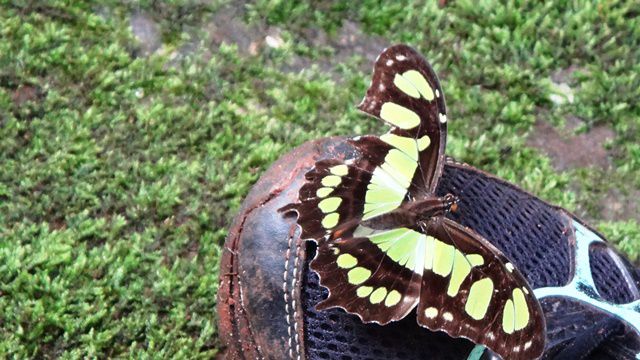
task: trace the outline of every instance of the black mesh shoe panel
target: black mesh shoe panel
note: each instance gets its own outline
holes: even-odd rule
[[[602,298],[613,303],[627,303],[635,300],[632,293],[624,279],[623,275],[612,258],[608,255],[608,251],[603,246],[592,246],[590,250],[590,262],[592,275],[598,291]]]

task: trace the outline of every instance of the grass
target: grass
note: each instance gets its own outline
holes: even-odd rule
[[[427,55],[440,75],[450,108],[449,154],[508,179],[542,197],[587,217],[635,260],[640,252],[640,227],[636,213],[627,219],[605,219],[598,210],[614,190],[626,195],[640,190],[640,106],[636,100],[640,95],[640,20],[632,2],[538,2],[455,1],[440,9],[436,3],[354,1],[257,1],[245,6],[189,0],[127,2],[100,6],[88,2],[62,1],[33,2],[16,0],[0,2],[0,281],[0,354],[44,358],[124,357],[141,358],[208,358],[218,353],[215,306],[217,266],[227,227],[253,182],[280,155],[306,140],[328,135],[380,132],[384,126],[358,114],[354,108],[368,84],[370,63],[359,51],[339,48],[335,39],[347,21],[362,30],[356,41],[408,42]],[[568,114],[582,118],[584,132],[595,126],[609,126],[617,135],[609,145],[612,169],[580,168],[558,172],[544,153],[525,145],[537,119],[560,126]],[[235,20],[253,41],[263,42],[265,30],[279,29],[280,47],[259,46],[253,53],[230,41],[218,47],[206,30],[218,13],[233,5],[244,16]],[[150,56],[141,56],[128,19],[133,12],[143,12],[155,21],[161,33],[162,47]],[[555,72],[571,67],[578,69],[568,80],[576,101],[557,106],[549,99],[555,88],[550,79]],[[309,40],[312,32],[327,33],[325,42]],[[316,64],[298,72],[299,64]]]

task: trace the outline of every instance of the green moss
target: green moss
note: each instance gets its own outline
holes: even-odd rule
[[[639,188],[640,150],[637,139],[640,122],[638,69],[640,26],[630,3],[539,3],[455,1],[440,9],[435,2],[357,2],[259,1],[237,9],[249,28],[264,29],[263,21],[280,29],[281,48],[259,47],[253,55],[229,42],[218,48],[206,30],[225,2],[180,1],[146,1],[97,6],[89,2],[18,2],[0,4],[0,180],[0,323],[0,351],[21,357],[58,357],[209,358],[218,352],[214,313],[219,255],[229,222],[253,183],[270,163],[299,143],[325,135],[379,133],[385,126],[357,113],[354,108],[368,84],[370,63],[361,52],[370,41],[409,42],[426,54],[441,76],[449,107],[451,155],[517,183],[539,195],[601,223],[605,233],[633,258],[637,257],[638,221],[603,223],[596,209],[613,188],[629,193]],[[557,125],[566,114],[580,115],[586,126],[607,125],[617,133],[611,147],[615,173],[581,170],[557,173],[546,156],[526,146],[525,138],[536,121],[547,117]],[[129,15],[142,11],[159,25],[163,46],[150,57],[137,57],[137,42],[130,30]],[[556,106],[550,100],[550,75],[571,65],[580,70],[568,80],[575,93],[576,103]],[[347,21],[361,30],[354,50],[344,50],[334,38]],[[329,41],[310,41],[310,33],[327,31]],[[259,41],[266,35],[257,29],[252,40]]]
[[[640,243],[638,240],[640,237],[640,225],[638,225],[637,221],[615,221],[611,222],[600,222],[599,227],[607,237],[609,239],[625,254],[637,265],[640,258]]]

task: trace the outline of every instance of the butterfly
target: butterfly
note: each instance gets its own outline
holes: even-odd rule
[[[387,123],[392,129],[380,136],[359,136],[349,140],[360,154],[349,160],[327,159],[318,161],[306,175],[306,181],[299,191],[298,202],[286,206],[280,211],[296,211],[302,238],[317,242],[317,252],[309,267],[319,275],[321,285],[329,290],[328,298],[316,306],[319,310],[336,307],[358,316],[365,322],[383,325],[403,318],[416,308],[418,324],[433,331],[441,330],[454,337],[464,337],[487,347],[505,359],[534,359],[541,355],[545,346],[545,323],[542,310],[529,285],[513,263],[488,241],[473,231],[446,217],[449,212],[457,211],[458,199],[452,195],[437,197],[436,189],[443,170],[447,120],[444,95],[437,76],[427,61],[408,45],[395,45],[384,50],[376,60],[371,85],[358,109]]]

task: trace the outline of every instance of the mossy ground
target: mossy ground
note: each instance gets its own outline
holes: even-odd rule
[[[448,154],[505,178],[550,201],[566,207],[589,219],[635,260],[640,252],[637,196],[640,192],[640,62],[640,17],[632,2],[543,2],[453,1],[440,8],[436,2],[327,1],[259,1],[247,4],[182,0],[127,2],[123,5],[95,5],[91,2],[45,1],[1,1],[0,17],[0,354],[44,358],[124,357],[141,358],[205,358],[217,354],[216,314],[217,266],[227,227],[253,182],[280,155],[306,140],[328,135],[379,133],[384,126],[354,111],[370,78],[371,57],[384,46],[400,41],[414,45],[428,57],[441,76],[449,107],[450,131]],[[534,123],[542,121],[561,127],[568,116],[580,118],[579,132],[587,134],[593,127],[607,127],[615,136],[606,145],[608,166],[556,169],[545,151],[527,146],[527,139],[535,135]],[[146,52],[132,32],[130,17],[142,13],[159,32],[159,47]],[[550,96],[559,92],[552,76],[571,68],[565,79],[575,98],[557,105]],[[630,211],[605,216],[610,203]]]

